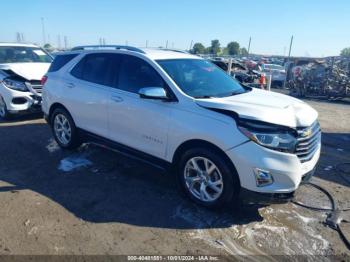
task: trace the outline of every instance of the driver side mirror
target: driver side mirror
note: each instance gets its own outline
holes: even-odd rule
[[[166,100],[169,100],[169,97],[168,97],[165,89],[161,87],[144,87],[146,88],[141,88],[138,93],[139,93],[140,97],[146,99]]]

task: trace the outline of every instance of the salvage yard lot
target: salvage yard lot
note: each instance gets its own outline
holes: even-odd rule
[[[26,117],[17,118],[10,122],[0,121],[0,254],[164,254],[222,255],[309,254],[323,255],[324,259],[334,254],[344,256],[349,253],[337,232],[321,224],[326,218],[326,213],[313,211],[291,204],[251,207],[246,206],[238,212],[230,210],[218,212],[209,211],[193,204],[178,192],[172,177],[148,166],[94,145],[83,145],[79,150],[72,152],[60,150],[53,140],[50,129],[40,117]],[[340,177],[334,168],[336,164],[350,162],[350,103],[307,100],[319,113],[323,136],[323,145],[321,159],[315,176],[312,181],[326,188],[334,197],[341,208],[350,207],[350,185]],[[304,186],[296,193],[296,198],[314,206],[330,206],[327,198],[311,187]],[[350,224],[344,224],[345,231],[350,239]],[[344,216],[350,220],[350,212]]]

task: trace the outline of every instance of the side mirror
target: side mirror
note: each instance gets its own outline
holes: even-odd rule
[[[161,87],[144,87],[146,88],[141,88],[138,93],[139,93],[140,97],[146,99],[151,99],[164,100],[168,100],[169,98],[166,93],[165,89]]]

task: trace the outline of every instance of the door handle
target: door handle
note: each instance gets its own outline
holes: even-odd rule
[[[65,85],[69,88],[74,88],[75,86],[75,84],[73,83],[68,83]]]
[[[112,95],[111,99],[115,102],[122,102],[123,100],[123,98],[119,96],[113,95]]]

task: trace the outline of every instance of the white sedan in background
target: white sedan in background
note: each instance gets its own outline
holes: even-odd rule
[[[9,43],[0,43],[0,117],[5,119],[16,113],[32,111],[41,111],[41,97],[42,87],[41,80],[49,68],[53,58],[44,50],[37,46],[29,44]]]

